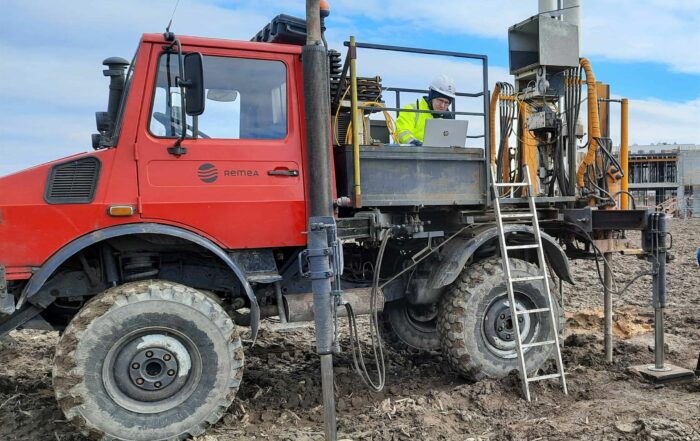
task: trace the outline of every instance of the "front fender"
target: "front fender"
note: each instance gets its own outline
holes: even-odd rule
[[[49,258],[31,278],[23,290],[17,305],[17,310],[27,301],[43,308],[53,302],[53,298],[32,300],[55,270],[68,259],[84,249],[98,242],[117,237],[138,234],[158,234],[182,238],[198,245],[210,251],[222,260],[234,273],[241,283],[250,302],[252,340],[255,341],[259,327],[260,319],[260,309],[252,289],[244,273],[237,263],[221,248],[210,240],[200,235],[182,228],[167,225],[152,223],[135,223],[110,227],[87,234],[66,245]]]
[[[498,238],[498,232],[497,227],[492,227],[481,232],[472,238],[456,237],[442,247],[442,261],[432,273],[427,283],[428,288],[437,289],[453,283],[461,272],[470,257],[480,248],[490,241]],[[566,254],[553,237],[541,231],[540,232],[546,259],[558,277],[570,284],[574,284]],[[530,225],[504,225],[504,234],[515,232],[528,233],[534,236],[534,230]]]

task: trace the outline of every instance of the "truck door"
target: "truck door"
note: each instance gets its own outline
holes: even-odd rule
[[[188,151],[178,157],[168,152],[182,131],[180,90],[176,85],[178,60],[176,55],[163,52],[163,45],[154,45],[152,54],[158,63],[151,75],[155,90],[143,107],[148,110],[141,118],[146,127],[140,133],[136,148],[141,212],[142,219],[178,224],[197,230],[218,241],[228,248],[253,248],[305,245],[306,211],[302,164],[301,130],[298,118],[292,118],[298,108],[293,54],[259,53],[252,51],[193,48],[204,55],[205,112],[197,118],[187,117],[186,128],[189,137],[182,144]]]

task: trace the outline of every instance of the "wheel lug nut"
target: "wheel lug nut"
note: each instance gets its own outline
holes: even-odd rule
[[[172,376],[176,375],[175,374],[175,371],[172,369],[171,369],[167,371],[167,375]]]
[[[503,331],[503,327],[499,326],[498,329],[499,332]]]
[[[505,319],[506,318],[505,314],[501,314],[500,317],[501,319]]]
[[[165,361],[169,361],[171,359],[171,355],[169,354],[165,354],[163,357],[163,358]]]
[[[140,385],[144,384],[144,379],[142,378],[137,378],[136,381],[137,384]]]
[[[154,386],[157,388],[160,388],[162,386],[161,382],[155,382]]]
[[[138,369],[140,368],[140,364],[135,362],[131,365],[132,369]]]
[[[152,351],[148,351],[145,353],[146,357],[153,357],[153,353]]]

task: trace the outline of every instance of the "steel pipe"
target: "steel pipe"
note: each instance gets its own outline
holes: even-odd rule
[[[606,361],[611,364],[613,360],[613,346],[612,323],[613,314],[612,293],[612,272],[611,267],[612,253],[604,253],[604,336],[604,344]]]
[[[288,294],[283,296],[284,308],[288,321],[292,322],[309,321],[314,320],[313,299],[313,294],[308,293],[302,294]],[[367,315],[371,313],[370,297],[371,297],[371,288],[353,288],[344,290],[341,298],[352,306],[353,312],[356,316],[363,315]],[[382,311],[384,304],[384,298],[382,290],[378,288],[377,292],[376,305],[376,311]],[[337,309],[337,315],[341,317],[347,315],[345,307]]]
[[[306,0],[306,11],[307,44],[302,48],[303,77],[308,165],[307,170],[309,193],[308,250],[308,266],[312,281],[316,345],[316,350],[321,360],[322,391],[324,412],[324,432],[327,441],[335,441],[337,436],[333,375],[333,357],[334,319],[333,321],[334,305],[331,293],[331,271],[329,259],[325,252],[329,247],[326,224],[333,222],[332,182],[331,170],[329,81],[327,50],[323,42],[321,21],[320,0]]]
[[[655,213],[650,217],[653,219],[652,234],[655,242],[652,246],[651,256],[654,272],[652,285],[654,294],[653,301],[653,305],[655,313],[654,331],[655,337],[655,362],[654,366],[649,368],[650,370],[661,371],[671,370],[665,366],[664,355],[664,311],[666,304],[666,237],[667,231],[666,218],[664,213]]]

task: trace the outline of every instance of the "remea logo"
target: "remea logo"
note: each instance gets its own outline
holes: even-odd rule
[[[198,176],[203,182],[207,183],[211,183],[215,182],[218,178],[218,171],[215,165],[209,163],[205,163],[199,166],[198,172]]]

